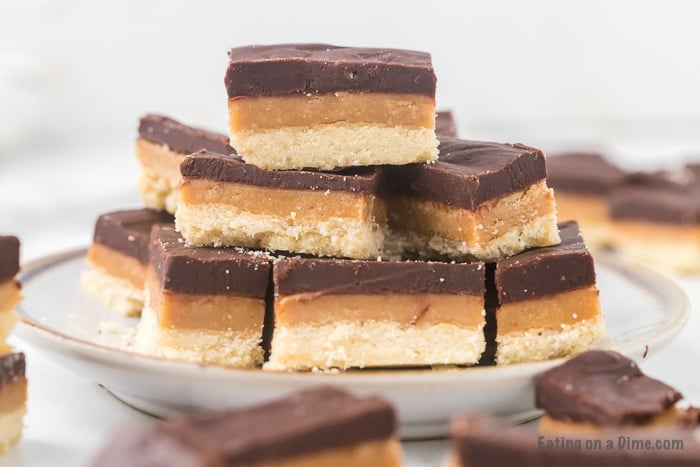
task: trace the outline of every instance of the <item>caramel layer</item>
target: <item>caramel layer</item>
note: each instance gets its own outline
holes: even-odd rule
[[[258,214],[277,216],[285,218],[291,217],[293,221],[298,223],[313,222],[333,217],[338,217],[363,221],[374,219],[377,223],[385,224],[386,212],[384,202],[372,195],[362,193],[283,189],[261,187],[236,183],[219,182],[203,179],[184,180],[181,186],[181,203],[195,205],[222,204],[234,206],[238,210]]]
[[[27,381],[26,377],[20,377],[0,388],[0,414],[3,414],[15,411],[26,403],[27,397]]]
[[[180,170],[180,165],[183,161],[186,155],[172,151],[167,146],[154,143],[146,140],[142,138],[138,138],[136,142],[136,155],[142,165],[148,167],[161,177],[167,179],[171,186],[176,187],[180,182],[181,177]]]
[[[369,467],[398,467],[402,465],[402,456],[401,447],[396,439],[388,439],[369,442],[337,449],[324,450],[303,455],[282,459],[250,464],[251,467],[354,467],[358,466]]]
[[[165,290],[161,287],[153,272],[150,272],[147,284],[147,289],[149,293],[149,307],[158,312],[158,324],[161,328],[172,329],[194,329],[218,331],[261,331],[265,312],[265,300],[261,298],[255,298],[231,295],[199,294],[176,292]]]
[[[540,421],[539,431],[543,433],[549,433],[554,434],[558,433],[565,434],[594,434],[603,429],[609,429],[612,427],[598,425],[588,422],[575,422],[559,420],[551,417],[545,414]],[[632,427],[647,428],[671,426],[679,420],[681,416],[677,408],[673,407],[665,412],[657,416],[648,422],[643,424],[631,425]]]
[[[497,334],[500,335],[540,328],[556,328],[563,324],[574,324],[580,321],[590,319],[600,315],[600,307],[597,288],[590,286],[544,297],[508,303],[500,306],[496,313]]]
[[[236,97],[229,100],[230,128],[232,134],[242,130],[267,129],[295,126],[303,126],[341,122],[352,123],[372,123],[387,126],[402,126],[416,128],[435,128],[435,103],[432,97],[409,94],[375,93],[351,93],[337,92],[332,94],[274,97]]]
[[[393,294],[319,295],[311,292],[278,297],[275,301],[275,324],[285,326],[321,324],[337,321],[391,321],[413,326],[429,326],[442,323],[459,325],[465,327],[476,327],[484,323],[484,301],[481,295],[419,294]]]
[[[406,197],[396,198],[389,203],[392,207],[389,213],[391,226],[397,226],[398,231],[411,231],[427,235],[438,235],[454,241],[481,244],[489,242],[519,225],[525,225],[533,218],[547,215],[556,211],[552,190],[547,188],[545,181],[540,181],[525,190],[483,203],[474,211],[437,202]],[[528,200],[528,210],[513,209],[512,205],[525,196]]]
[[[19,283],[14,280],[10,280],[0,284],[0,311],[10,310],[14,310],[15,308],[20,302],[22,298]]]
[[[100,268],[109,274],[116,277],[128,280],[135,288],[140,289],[144,287],[145,276],[147,267],[142,263],[133,257],[122,254],[113,249],[98,243],[93,243],[88,251],[87,260],[90,265]]]

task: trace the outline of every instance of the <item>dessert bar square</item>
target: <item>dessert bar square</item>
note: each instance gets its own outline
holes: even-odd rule
[[[140,119],[139,134],[136,144],[136,155],[140,163],[140,168],[138,185],[142,200],[147,207],[160,210],[165,210],[174,214],[177,204],[177,188],[180,182],[180,165],[184,157],[200,150],[205,149],[225,154],[230,154],[235,152],[229,145],[227,136],[188,126],[166,116],[151,114],[147,114]]]
[[[625,172],[605,159],[602,155],[595,153],[572,153],[561,154],[547,158],[548,185],[554,189],[559,220],[575,220],[580,224],[582,232],[587,244],[591,248],[603,247],[610,244],[610,216],[607,198],[608,194],[622,183],[625,176]]]
[[[674,180],[673,174],[648,174],[632,178],[622,187],[613,191],[609,198],[611,217],[611,232],[613,245],[622,253],[641,262],[670,270],[684,273],[700,271],[700,182],[692,178],[688,180]]]
[[[593,259],[581,238],[577,222],[565,222],[559,224],[561,244],[543,248],[536,248],[497,262],[495,273],[495,284],[498,296],[498,308],[495,315],[497,328],[496,341],[497,345],[496,362],[502,364],[546,360],[584,351],[592,347],[604,334],[603,320],[601,313]]]
[[[396,438],[396,416],[392,407],[387,402],[375,397],[360,398],[331,387],[320,387],[291,394],[283,398],[251,407],[181,416],[160,423],[150,429],[125,430],[117,435],[92,464],[96,467],[175,465],[186,467],[213,467],[236,466],[263,467],[356,467],[397,467],[401,465],[401,447]]]
[[[462,264],[407,261],[366,261],[308,258],[288,258],[275,261],[273,274],[275,283],[274,328],[269,362],[265,364],[266,369],[298,370],[340,368],[453,364],[470,365],[478,361],[484,349],[484,263]]]
[[[435,133],[435,95],[436,79],[429,54],[406,50],[340,47],[323,44],[283,44],[234,48],[229,53],[230,61],[225,80],[228,95],[231,143],[245,161],[267,169],[294,169],[311,168],[329,170],[339,167],[434,161],[437,156],[437,141]]]
[[[151,233],[148,269],[145,292],[145,304],[137,331],[135,346],[137,351],[160,357],[241,367],[251,367],[262,363],[263,351],[261,346],[263,325],[266,306],[265,300],[270,277],[270,261],[265,254],[236,249],[189,247],[171,224],[155,225]]]
[[[601,429],[617,427],[639,428],[683,423],[683,411],[674,405],[683,397],[678,391],[662,382],[647,376],[641,371],[635,362],[615,352],[598,350],[583,353],[552,369],[537,376],[535,382],[535,392],[536,406],[546,412],[540,423],[540,431],[554,433],[594,432]]]
[[[358,258],[370,258],[379,255],[383,242],[386,225],[386,210],[383,200],[378,196],[381,169],[377,168],[360,168],[328,173],[308,171],[269,171],[244,162],[239,156],[201,152],[186,158],[181,167],[183,179],[180,204],[176,217],[177,228],[190,244],[212,246],[241,246],[319,255]]]
[[[390,194],[387,199],[390,234],[385,243],[385,252],[392,256],[445,257],[456,260],[475,259],[490,262],[521,252],[527,248],[557,244],[559,239],[556,223],[556,210],[552,190],[546,186],[545,155],[539,150],[527,146],[448,139],[442,139],[440,145],[440,158],[435,164],[413,164],[387,169]]]
[[[89,269],[82,274],[82,288],[89,294],[114,311],[125,316],[137,316],[141,311],[144,299],[143,294],[145,277],[148,261],[148,244],[151,227],[157,223],[173,222],[173,217],[166,212],[149,209],[137,209],[110,212],[99,216],[95,224],[93,241],[88,251],[87,258]]]

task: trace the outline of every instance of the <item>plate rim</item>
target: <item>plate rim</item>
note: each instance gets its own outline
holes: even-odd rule
[[[274,371],[257,368],[236,368],[204,363],[170,360],[138,353],[125,349],[107,346],[87,340],[75,337],[44,325],[25,309],[23,301],[16,308],[20,321],[14,331],[19,337],[33,343],[37,339],[48,340],[56,345],[67,346],[82,353],[89,349],[91,358],[106,361],[118,360],[121,366],[129,366],[169,373],[175,372],[175,377],[196,374],[218,379],[233,379],[254,375],[258,378],[288,381],[327,383],[342,381],[355,384],[374,383],[385,385],[402,385],[419,377],[426,383],[430,382],[430,376],[438,376],[441,383],[457,382],[466,379],[473,383],[490,382],[499,378],[514,378],[532,375],[565,361],[567,357],[538,362],[517,363],[504,366],[462,367],[453,366],[425,368],[370,369],[346,371]],[[651,336],[643,336],[618,346],[606,346],[602,348],[615,350],[631,358],[647,358],[643,349],[657,351],[664,347],[677,336],[690,318],[690,306],[688,298],[682,289],[669,275],[644,265],[613,254],[602,252],[594,255],[595,265],[603,264],[621,274],[634,277],[637,282],[648,283],[653,282],[657,290],[663,289],[665,297],[671,297],[677,306],[671,308],[679,318],[665,323]],[[54,266],[86,255],[87,247],[81,247],[40,257],[23,264],[17,280],[29,282],[33,277]]]

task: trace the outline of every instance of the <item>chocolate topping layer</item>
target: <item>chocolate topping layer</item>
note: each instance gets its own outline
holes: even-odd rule
[[[25,376],[25,354],[20,352],[18,353],[11,353],[0,356],[0,388],[1,388],[17,379]]]
[[[139,126],[139,133],[140,137],[152,142],[166,145],[173,151],[185,154],[190,154],[205,149],[224,154],[234,154],[235,150],[229,145],[229,138],[224,135],[185,125],[168,117],[160,115],[148,114],[141,118]]]
[[[654,182],[648,179],[643,183],[637,181],[635,185],[628,185],[612,192],[608,199],[612,219],[640,220],[683,225],[700,225],[700,185],[686,185],[670,184],[666,181]]]
[[[573,152],[552,156],[547,158],[548,185],[556,190],[565,192],[595,195],[605,195],[612,189],[622,183],[625,176],[625,172],[607,160],[601,155],[596,153],[581,153]]]
[[[224,80],[229,98],[244,96],[276,96],[344,92],[376,92],[410,94],[419,94],[435,97],[436,79],[429,53],[391,49],[340,47],[324,44],[281,44],[268,46],[255,45],[230,49],[229,55],[230,63]]]
[[[541,374],[536,377],[536,406],[544,410],[553,418],[566,421],[581,422],[588,422],[599,425],[611,425],[642,424],[661,414],[673,406],[683,395],[668,385],[644,375],[633,361],[615,352],[609,351],[595,350],[583,353],[556,367]]]
[[[378,398],[358,398],[338,389],[324,387],[296,393],[279,400],[248,408],[188,416],[166,422],[168,425],[187,428],[203,440],[218,446],[230,466],[254,465],[301,455],[354,446],[365,442],[384,440],[393,436],[396,429],[396,419],[392,407],[386,402]]]
[[[585,245],[581,236],[578,224],[573,221],[558,223],[561,240],[560,245],[531,249],[498,262],[496,269],[495,278],[500,304],[530,299],[562,292],[595,284],[596,277],[593,259]]]
[[[143,264],[147,264],[149,259],[148,249],[150,232],[153,225],[159,223],[170,223],[174,222],[173,216],[164,211],[159,211],[151,209],[137,209],[112,212],[100,215],[95,226],[93,241],[138,260]]]
[[[186,158],[181,165],[181,172],[184,181],[191,179],[207,179],[225,182],[231,182],[264,187],[300,190],[339,191],[365,193],[375,193],[378,189],[380,183],[381,167],[367,167],[347,169],[331,172],[317,172],[309,170],[266,170],[244,162],[238,155],[223,155],[205,151],[201,151]]]
[[[124,427],[115,434],[109,443],[92,463],[92,467],[190,467],[228,467],[220,449],[206,440],[201,439],[197,435],[186,429],[179,429],[163,424],[152,427]]]
[[[545,156],[540,150],[517,144],[516,145],[440,138],[438,162],[431,164],[411,164],[387,168],[391,190],[400,195],[408,195],[473,210],[486,201],[508,195],[526,189],[534,183],[546,178]]]
[[[591,442],[601,441],[601,448],[587,447],[586,436],[544,436],[532,431],[517,427],[513,427],[485,415],[463,415],[453,420],[451,427],[451,441],[460,465],[471,467],[517,466],[540,467],[589,467],[593,466],[608,467],[616,466],[637,467],[694,467],[700,465],[700,442],[691,430],[674,429],[670,430],[620,431],[602,431],[591,436]],[[683,449],[658,449],[656,441],[681,440]],[[649,440],[650,447],[636,448],[631,445],[631,440],[642,440],[642,446]],[[548,447],[548,442],[554,443],[557,438],[560,444]],[[564,447],[567,441],[573,445],[568,448]],[[620,445],[621,439],[628,444]],[[577,441],[581,443],[578,447],[574,445]]]
[[[451,111],[441,111],[437,112],[436,119],[436,133],[438,137],[445,138],[457,138],[457,130],[455,121],[453,115]]]
[[[15,236],[0,236],[0,282],[4,282],[13,279],[20,269],[20,240]]]
[[[458,294],[462,293],[483,295],[485,284],[484,263],[451,263],[408,261],[371,261],[322,258],[285,258],[276,262],[273,271],[276,296],[300,293],[351,294],[437,293]]]
[[[151,233],[150,248],[150,262],[164,289],[188,293],[211,294],[224,294],[264,298],[268,285],[270,267],[270,258],[265,254],[240,249],[199,247],[188,246],[173,225],[155,225]]]

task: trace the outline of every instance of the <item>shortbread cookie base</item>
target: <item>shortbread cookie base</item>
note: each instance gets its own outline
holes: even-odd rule
[[[700,225],[682,225],[666,224],[643,221],[624,220],[613,220],[611,227],[614,247],[624,255],[650,266],[682,273],[693,273],[700,272]]]
[[[296,223],[293,212],[283,217],[271,215],[243,212],[233,206],[220,204],[206,205],[190,205],[183,202],[179,205],[176,216],[176,226],[189,244],[200,246],[240,246],[290,252],[307,253],[322,256],[336,256],[360,259],[376,257],[380,252],[384,237],[384,228],[373,222],[355,220],[339,217],[333,217],[313,222]]]
[[[518,253],[528,248],[554,245],[560,242],[553,192],[542,180],[526,189],[483,204],[473,211],[435,202],[402,197],[389,201],[389,230],[383,252],[389,257],[415,256],[431,259],[447,258],[455,260],[470,260],[475,258],[483,261],[492,262]]]
[[[261,345],[262,331],[246,331],[241,332],[162,328],[158,323],[157,312],[146,306],[143,310],[135,340],[135,351],[157,357],[201,363],[210,363],[236,367],[254,367],[260,365],[263,360],[263,351]]]
[[[601,249],[611,244],[610,217],[608,204],[604,196],[576,194],[565,192],[558,190],[555,193],[558,219],[562,221],[571,220],[575,220],[579,223],[586,245],[591,249]]]
[[[337,321],[331,324],[286,326],[275,327],[271,347],[270,359],[263,367],[268,370],[282,370],[339,369],[393,366],[413,366],[451,364],[474,364],[478,361],[485,347],[483,326],[466,328],[446,323],[419,327],[387,321]]]
[[[91,296],[99,301],[113,311],[124,316],[139,316],[144,303],[144,293],[142,288],[137,288],[128,280],[113,276],[98,268],[93,267],[83,272],[81,279],[81,284],[84,291]]]
[[[497,344],[496,363],[500,365],[515,363],[542,361],[576,354],[592,348],[605,334],[602,317],[583,320],[574,324],[562,324],[555,328],[543,328],[498,335],[496,339]]]
[[[23,424],[23,419],[26,413],[26,404],[22,402],[22,405],[11,411],[0,414],[0,454],[3,454],[18,443],[22,436]]]
[[[253,467],[355,467],[359,466],[366,467],[400,467],[402,463],[402,451],[399,442],[393,439],[373,441],[352,446],[295,456],[283,459],[249,464]]]
[[[142,200],[145,206],[153,209],[164,210],[172,214],[176,212],[178,201],[178,189],[177,185],[173,186],[166,178],[160,176],[151,169],[142,165],[140,168],[137,183],[139,192]]]
[[[411,163],[436,161],[438,153],[438,141],[433,127],[427,128],[414,128],[402,126],[383,126],[374,124],[335,122],[335,123],[282,127],[274,129],[241,130],[231,134],[231,144],[245,161],[266,169],[291,169],[314,168],[322,170],[331,170],[337,167],[379,165],[401,165]]]
[[[186,155],[171,150],[168,146],[155,143],[139,138],[136,143],[136,155],[141,165],[138,180],[138,188],[145,206],[155,209],[166,210],[174,215],[177,204],[177,189],[181,180],[180,166]]]

